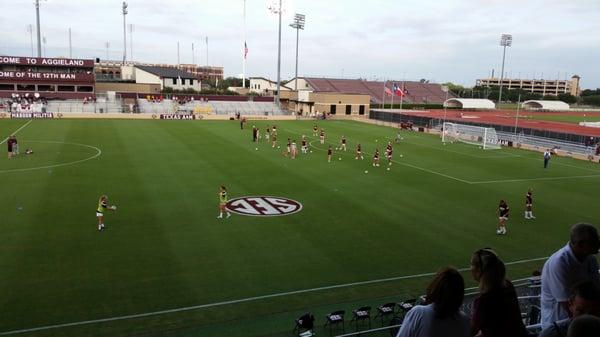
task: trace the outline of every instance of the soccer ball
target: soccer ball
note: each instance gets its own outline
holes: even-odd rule
[[[403,156],[401,153],[400,157],[402,158]]]
[[[377,138],[375,141],[376,142],[378,142]]]
[[[367,174],[368,172],[368,170],[365,170],[364,173]]]
[[[310,152],[311,153],[313,153],[312,149]]]
[[[387,171],[390,171],[390,168],[388,166]]]
[[[111,210],[117,210],[117,206],[115,205],[114,204],[111,208],[113,209]]]
[[[280,149],[282,147],[279,146],[276,148]]]
[[[340,156],[339,160],[341,161],[342,159]]]
[[[258,148],[255,148],[256,151],[258,151]]]

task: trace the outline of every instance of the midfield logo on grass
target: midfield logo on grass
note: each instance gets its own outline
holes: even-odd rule
[[[282,197],[266,196],[246,196],[233,199],[226,204],[226,208],[232,212],[240,215],[257,216],[280,216],[293,214],[298,212],[302,209],[302,205],[296,201]]]
[[[160,119],[172,120],[193,120],[195,119],[195,115],[191,114],[186,114],[182,115],[178,114],[161,114],[160,117]]]

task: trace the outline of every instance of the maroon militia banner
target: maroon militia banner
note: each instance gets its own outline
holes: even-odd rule
[[[94,68],[94,60],[90,59],[78,59],[56,58],[39,58],[27,57],[5,56],[0,56],[0,65],[5,64],[13,65],[34,66],[62,67],[79,68]]]
[[[52,113],[11,113],[10,116],[13,119],[50,119],[54,117]]]
[[[32,72],[10,71],[0,71],[0,80],[8,80],[15,81],[13,80],[26,81],[47,81],[70,82],[94,82],[94,75],[85,73],[54,73]]]

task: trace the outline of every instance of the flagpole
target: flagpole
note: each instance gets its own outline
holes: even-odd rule
[[[391,101],[391,108],[393,111],[394,106],[393,108],[394,101],[395,89],[396,84],[394,82],[393,84],[392,93],[391,98],[392,96]]]
[[[242,50],[243,60],[242,85],[243,83],[242,87],[245,88],[245,84],[246,80],[245,76],[246,66],[246,0],[244,0],[243,3],[243,48]]]
[[[403,97],[405,93],[403,92],[405,91],[404,86],[404,81],[403,79],[402,83],[400,99],[400,110],[402,110],[403,101]]]
[[[383,82],[383,86],[382,103],[382,107],[380,108],[385,109],[385,95],[386,81],[384,78]]]

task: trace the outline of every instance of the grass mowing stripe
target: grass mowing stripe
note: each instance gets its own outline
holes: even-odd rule
[[[434,276],[437,272],[429,272],[420,274],[406,275],[393,277],[373,280],[363,281],[306,289],[264,295],[234,300],[218,302],[186,307],[177,308],[159,311],[99,319],[53,325],[24,329],[2,332],[0,332],[0,336],[4,335],[17,334],[68,327],[123,320],[168,314],[173,313],[207,308],[260,300],[265,299],[319,291],[350,287],[378,283],[417,278],[430,276]],[[505,265],[513,265],[537,261],[545,260],[549,257],[541,257],[537,258],[525,259],[505,263]],[[470,270],[470,266],[458,269],[461,272]]]
[[[495,180],[483,181],[471,182],[471,184],[491,184],[496,183],[519,182],[533,181],[556,180],[576,179],[587,178],[596,178],[600,177],[600,174],[596,175],[574,176],[551,177],[529,178],[519,179],[515,179]]]
[[[22,126],[12,133],[10,134],[13,135],[17,134],[20,130],[24,128],[32,122],[34,120],[30,120],[27,122]],[[6,137],[5,139],[0,142],[0,145],[7,141],[9,137]]]

